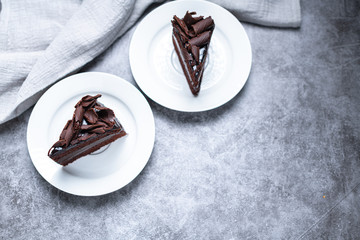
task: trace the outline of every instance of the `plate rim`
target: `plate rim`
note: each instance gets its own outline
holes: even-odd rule
[[[162,106],[169,109],[181,112],[203,112],[215,109],[222,106],[233,99],[244,87],[250,75],[251,70],[252,66],[252,49],[250,41],[245,29],[240,21],[230,12],[226,9],[219,5],[214,3],[202,0],[180,0],[176,1],[168,2],[161,5],[150,12],[143,18],[136,28],[131,39],[129,47],[129,59],[131,71],[133,76],[136,83],[144,94],[152,100]],[[136,52],[136,47],[135,43],[136,39],[142,33],[139,33],[141,29],[142,24],[157,15],[158,16],[160,15],[156,13],[164,8],[171,8],[178,7],[186,2],[193,3],[206,5],[221,11],[223,13],[227,14],[227,17],[231,18],[233,23],[239,26],[239,29],[235,29],[243,36],[246,43],[247,57],[246,55],[247,63],[246,68],[243,69],[244,75],[245,76],[241,83],[228,97],[222,98],[217,102],[204,107],[204,106],[197,109],[194,109],[188,106],[185,108],[182,106],[171,105],[171,103],[163,101],[159,101],[159,99],[146,89],[140,79],[142,78],[140,72],[142,67],[136,67],[136,54],[133,53]],[[169,19],[169,25],[171,20]],[[194,98],[198,98],[198,96]]]
[[[30,115],[26,134],[27,147],[30,158],[36,170],[49,184],[58,189],[69,194],[80,196],[87,196],[85,197],[105,195],[118,190],[124,187],[134,180],[143,170],[149,161],[153,151],[155,140],[155,123],[152,110],[148,102],[142,93],[132,84],[121,77],[105,72],[92,71],[88,72],[84,72],[71,75],[59,81],[45,91],[35,105]],[[94,191],[83,192],[83,191],[78,192],[73,190],[73,188],[68,189],[58,185],[51,178],[54,176],[48,176],[44,173],[36,159],[36,149],[32,149],[34,143],[29,142],[34,138],[31,135],[32,128],[36,119],[37,115],[42,116],[39,111],[50,93],[55,90],[59,91],[59,86],[65,85],[72,80],[79,78],[77,81],[85,79],[88,75],[101,76],[111,81],[118,81],[122,85],[133,89],[134,92],[137,92],[137,100],[141,99],[144,111],[148,117],[147,120],[147,124],[152,127],[146,132],[151,134],[147,138],[149,142],[147,147],[142,155],[143,160],[133,164],[136,169],[132,171],[132,175],[123,177],[121,176],[123,181],[119,181],[111,187],[106,188],[103,191],[101,188]],[[121,170],[118,170],[98,179],[108,178],[116,175]],[[91,90],[80,90],[81,94],[85,94]],[[97,177],[93,178],[89,178],[89,182],[96,180]],[[94,89],[93,91],[104,91],[104,89]],[[53,161],[45,154],[49,161]],[[137,154],[132,154],[130,158],[132,158]],[[59,169],[62,168],[59,164]],[[131,108],[126,105],[129,109]],[[73,94],[78,94],[78,92]]]

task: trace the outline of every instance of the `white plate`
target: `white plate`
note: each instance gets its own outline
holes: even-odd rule
[[[162,5],[151,12],[140,22],[132,37],[129,52],[129,56],[132,73],[139,87],[153,100],[163,106],[175,110],[189,112],[196,112],[208,110],[221,106],[233,98],[243,87],[248,77],[251,68],[252,56],[250,42],[242,25],[231,13],[216,4],[199,0],[184,0],[172,2]],[[215,27],[210,45],[208,60],[204,73],[200,93],[195,98],[190,91],[173,46],[171,21],[174,15],[182,18],[187,10],[196,12],[205,17],[210,16],[214,19]]]
[[[142,170],[150,157],[154,145],[155,131],[153,114],[148,103],[141,93],[130,83],[116,76],[104,73],[90,72],[73,75],[59,82],[46,91],[35,106],[30,117],[27,132],[27,142],[29,154],[36,169],[49,183],[61,190],[72,194],[84,196],[95,196],[112,192],[121,188],[133,180]],[[72,118],[75,104],[86,94],[94,95],[98,93],[102,94],[98,101],[114,111],[116,116],[125,129],[127,135],[110,144],[108,148],[98,150],[97,154],[87,155],[64,167],[56,163],[47,156],[48,150],[57,140],[67,120]]]

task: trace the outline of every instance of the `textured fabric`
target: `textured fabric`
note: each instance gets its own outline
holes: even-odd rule
[[[299,27],[301,22],[300,4],[299,0],[210,0],[215,3],[229,10],[241,21],[249,22],[258,24],[266,26],[285,27]]]
[[[17,116],[36,103],[45,90],[59,80],[77,71],[109,47],[117,38],[122,36],[139,18],[146,9],[154,2],[163,2],[164,0],[75,0],[1,0],[0,25],[0,124]],[[300,7],[299,0],[269,0],[223,1],[212,1],[227,8],[241,20],[268,26],[287,27],[300,27]],[[127,59],[129,56],[120,56]]]

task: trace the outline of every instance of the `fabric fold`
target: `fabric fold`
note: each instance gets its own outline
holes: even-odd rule
[[[50,1],[46,0],[20,1],[2,0],[0,14],[0,124],[18,116],[32,106],[48,88],[59,80],[71,74],[75,73],[82,67],[106,50],[110,45],[136,23],[149,6],[155,3],[161,3],[165,0],[106,0],[102,1],[90,0],[72,0]],[[228,9],[240,20],[268,26],[287,27],[299,27],[301,21],[299,0],[264,0],[230,1],[211,0]]]

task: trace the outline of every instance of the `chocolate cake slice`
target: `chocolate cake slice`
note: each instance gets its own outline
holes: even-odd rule
[[[59,140],[48,150],[48,156],[56,162],[64,166],[78,159],[95,151],[119,138],[123,137],[126,133],[122,126],[116,117],[113,111],[97,101],[97,99],[102,96],[99,94],[95,96],[85,95],[75,106],[75,110],[72,119],[67,122],[60,135]]]
[[[204,70],[205,62],[207,58],[210,41],[215,27],[214,20],[210,17],[204,18],[203,16],[193,17],[197,12],[186,12],[184,17],[181,19],[175,15],[172,21],[173,31],[172,38],[175,49],[185,76],[191,91],[196,96],[199,92]]]

